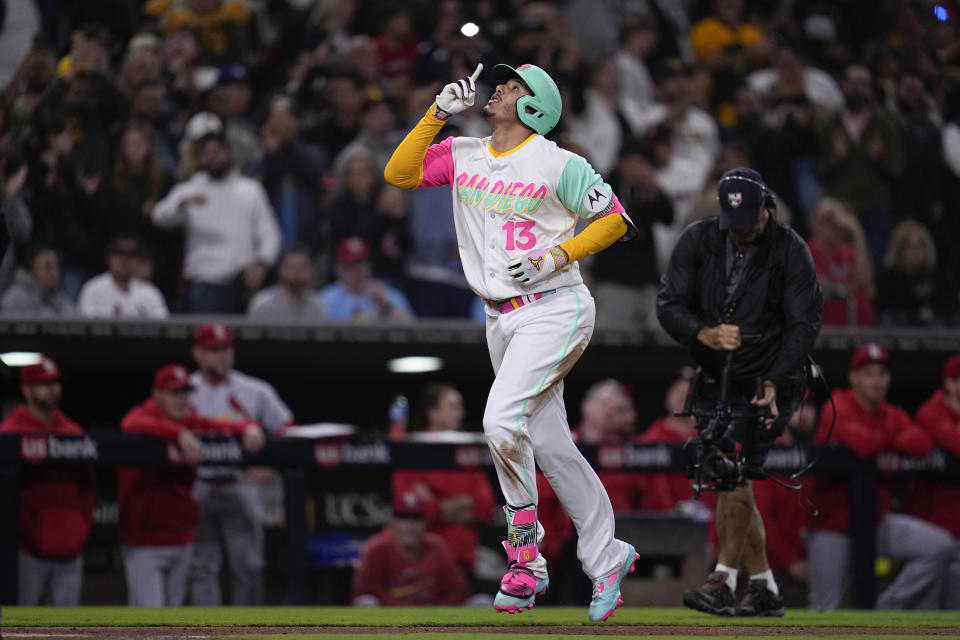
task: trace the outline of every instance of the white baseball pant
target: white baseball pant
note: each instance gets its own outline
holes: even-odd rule
[[[510,506],[519,507],[538,503],[534,461],[538,464],[576,528],[579,536],[578,555],[584,571],[591,580],[611,574],[622,566],[628,550],[627,544],[614,538],[614,515],[609,498],[596,473],[578,450],[571,437],[563,399],[563,380],[587,347],[595,325],[595,303],[586,286],[581,284],[565,288],[506,314],[488,314],[486,322],[487,344],[496,376],[488,396],[483,425],[504,497]],[[546,560],[541,556],[527,565],[540,579],[546,575]],[[538,523],[538,544],[544,535],[543,527]]]

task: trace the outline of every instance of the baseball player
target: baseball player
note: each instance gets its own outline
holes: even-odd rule
[[[219,576],[223,551],[227,554],[232,576],[232,605],[258,605],[262,600],[263,541],[261,496],[256,483],[249,482],[257,472],[245,475],[238,467],[199,467],[195,491],[201,515],[197,527],[191,576],[191,601],[194,605],[213,606],[222,604]],[[268,433],[292,424],[292,413],[269,383],[234,370],[234,335],[229,327],[218,322],[199,327],[195,334],[193,356],[199,367],[191,376],[191,404],[200,415],[217,421],[256,420]]]
[[[92,467],[77,466],[72,468],[42,465],[24,465],[21,472],[19,495],[20,542],[18,584],[18,604],[25,606],[48,604],[56,606],[76,606],[80,605],[83,577],[83,548],[90,533],[96,498],[96,481]],[[0,433],[82,435],[85,431],[61,411],[59,405],[62,390],[58,365],[51,359],[44,357],[39,363],[23,367],[20,371],[20,384],[26,402],[12,411],[0,424]]]
[[[121,468],[118,472],[118,501],[121,537],[129,604],[133,606],[157,607],[182,605],[186,595],[192,549],[197,521],[197,505],[191,490],[194,483],[194,467],[202,457],[201,445],[194,433],[240,436],[245,451],[256,454],[263,447],[265,439],[262,428],[252,420],[227,422],[204,419],[189,404],[188,393],[191,387],[188,373],[182,366],[170,364],[155,373],[151,397],[130,410],[120,422],[123,433],[153,436],[175,442],[186,466],[166,468]]]
[[[487,138],[449,137],[439,144],[429,144],[450,116],[473,106],[481,64],[469,78],[447,84],[416,126],[397,147],[385,170],[386,181],[395,186],[410,189],[450,185],[461,262],[471,289],[485,300],[487,344],[496,376],[487,401],[483,425],[506,503],[508,568],[495,599],[494,609],[513,613],[530,607],[549,582],[546,561],[537,548],[545,533],[537,518],[535,459],[571,517],[579,534],[578,556],[594,587],[588,616],[593,622],[608,619],[620,603],[620,584],[637,557],[632,546],[614,537],[614,515],[605,489],[570,437],[563,399],[563,379],[586,348],[595,324],[595,303],[582,280],[577,261],[629,236],[633,226],[612,190],[584,159],[543,138],[559,121],[562,105],[558,87],[543,69],[526,63],[518,68],[496,65],[493,94],[482,110],[493,129]],[[579,217],[591,222],[579,235],[573,233]]]

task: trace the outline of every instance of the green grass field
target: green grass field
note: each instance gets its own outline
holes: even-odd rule
[[[291,626],[553,626],[586,625],[603,628],[588,621],[585,607],[552,607],[544,606],[516,615],[496,614],[491,610],[443,607],[359,609],[344,607],[267,607],[245,608],[223,607],[210,608],[190,607],[166,609],[139,609],[127,607],[90,607],[68,608],[36,607],[4,607],[2,613],[5,626]],[[611,622],[617,625],[659,625],[674,626],[695,625],[728,626],[879,627],[956,628],[960,634],[960,611],[900,612],[853,610],[822,612],[807,610],[789,610],[785,618],[721,618],[680,608],[620,607]]]
[[[450,640],[456,638],[481,638],[485,640],[541,640],[547,632],[551,640],[571,640],[583,637],[585,629],[575,631],[556,627],[589,627],[589,635],[604,637],[624,637],[624,627],[636,627],[636,636],[646,633],[671,634],[665,627],[678,627],[678,635],[643,636],[664,638],[701,637],[691,627],[731,627],[731,635],[710,635],[711,638],[755,638],[744,627],[790,627],[776,638],[914,638],[929,634],[960,639],[960,612],[912,612],[846,611],[824,612],[791,609],[784,618],[719,618],[681,608],[655,608],[621,607],[614,618],[602,625],[588,622],[585,608],[552,607],[546,606],[516,615],[497,614],[485,609],[441,608],[405,608],[357,609],[342,607],[300,607],[137,609],[122,607],[43,608],[5,607],[2,612],[5,635],[13,628],[22,627],[26,638],[28,627],[110,627],[131,629],[137,627],[218,627],[215,637],[232,639],[349,640],[384,639],[384,633],[349,633],[346,629],[318,634],[322,627],[392,627],[392,636],[416,633],[418,640]],[[484,632],[446,630],[429,631],[445,627],[488,627]],[[301,627],[303,633],[292,633],[287,629],[271,634],[271,627]],[[855,636],[842,629],[860,628],[864,630]],[[604,634],[604,627],[618,627],[609,634]],[[879,635],[870,634],[868,629],[878,629]],[[229,633],[228,627],[236,627],[237,633]],[[770,637],[770,629],[764,629],[764,637]],[[807,636],[800,629],[811,630]],[[710,633],[723,632],[715,628]]]

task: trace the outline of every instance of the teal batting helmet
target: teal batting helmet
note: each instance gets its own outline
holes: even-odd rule
[[[516,68],[503,64],[497,64],[493,70],[494,74],[493,79],[495,85],[504,84],[510,79],[516,77],[520,79],[526,84],[532,95],[521,97],[517,102],[517,112],[521,122],[543,136],[553,129],[559,121],[562,111],[562,100],[558,87],[551,77],[540,67],[529,64],[524,64]]]

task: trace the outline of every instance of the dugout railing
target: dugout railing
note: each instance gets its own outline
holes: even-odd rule
[[[283,570],[285,603],[293,605],[311,604],[309,584],[310,560],[308,552],[309,530],[307,507],[310,475],[321,474],[325,485],[337,487],[337,477],[349,472],[386,471],[396,468],[448,469],[487,468],[492,464],[487,449],[481,444],[444,444],[393,442],[381,439],[331,439],[271,438],[258,456],[246,456],[235,439],[206,437],[203,441],[203,464],[273,466],[282,476],[284,488]],[[170,466],[179,458],[172,443],[149,437],[107,433],[82,436],[34,435],[0,435],[0,529],[0,604],[15,604],[17,587],[19,482],[22,469],[28,465],[91,465],[108,468],[124,466]],[[840,447],[821,448],[779,447],[771,451],[766,468],[771,474],[788,475],[802,468],[816,455],[816,462],[808,475],[829,474],[849,478],[852,533],[852,603],[855,608],[872,609],[875,601],[875,568],[876,488],[879,474],[905,476],[930,473],[951,481],[960,480],[960,461],[938,448],[926,458],[911,458],[891,453],[882,454],[874,460],[861,460]],[[597,468],[640,472],[682,472],[684,463],[680,446],[663,444],[632,444],[624,446],[580,447],[586,457]]]

